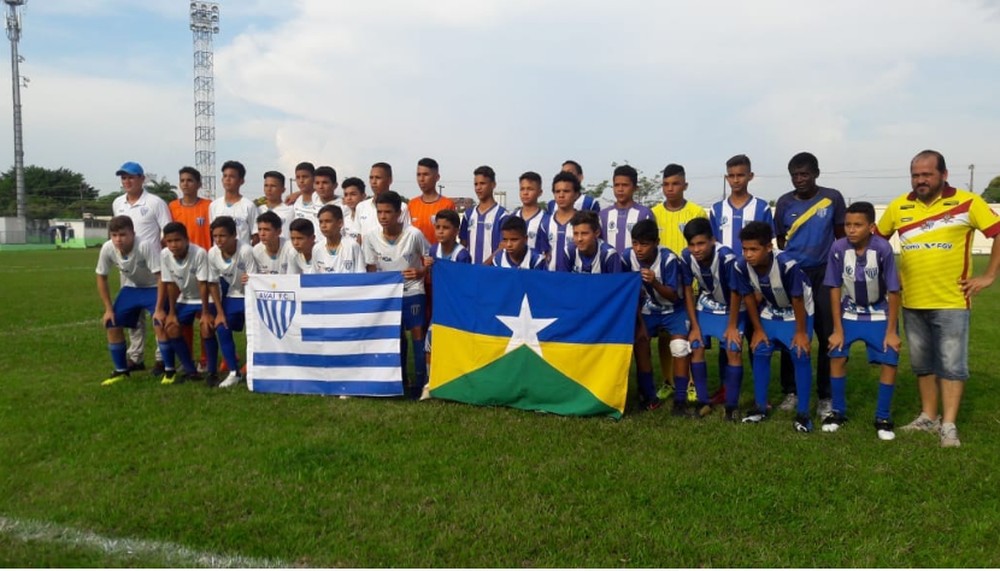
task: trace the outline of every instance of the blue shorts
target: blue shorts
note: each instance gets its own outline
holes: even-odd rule
[[[724,336],[729,324],[729,316],[712,313],[700,310],[696,310],[696,314],[702,335],[702,342],[707,349],[711,346],[710,339],[713,337],[719,341],[721,346],[725,341]],[[737,327],[741,337],[746,329],[747,315],[745,311],[738,314]],[[741,350],[741,346],[730,343],[728,350],[738,352]],[[693,345],[692,348],[698,348]]]
[[[196,318],[200,317],[202,307],[201,304],[182,303],[178,303],[175,305],[178,322],[182,325],[192,325]]]
[[[867,348],[868,363],[874,363],[894,366],[898,365],[899,356],[898,352],[890,348],[883,350],[884,342],[887,326],[887,321],[869,321],[843,320],[844,342],[842,350],[830,350],[828,355],[832,358],[849,357],[850,345],[856,341],[863,341]]]
[[[648,334],[651,338],[662,332],[675,336],[680,335],[687,336],[690,331],[690,324],[687,317],[687,313],[683,311],[676,311],[669,313],[661,313],[641,314]]]
[[[903,308],[904,327],[907,339],[912,370],[918,376],[935,375],[945,380],[964,381],[969,378],[968,363],[968,344],[970,311],[966,309],[942,309],[928,310]]]
[[[223,308],[228,328],[232,331],[243,331],[245,323],[245,311],[244,298],[227,298],[223,298]]]
[[[425,323],[426,294],[419,294],[418,295],[404,296],[402,300],[402,325],[404,329],[408,330],[418,326],[423,327]]]
[[[152,315],[156,311],[157,287],[145,287],[139,288],[130,286],[126,286],[121,288],[113,304],[115,326],[105,322],[105,327],[109,328],[114,327],[135,328],[142,310],[146,310]]]
[[[777,344],[790,351],[792,350],[792,342],[795,334],[796,324],[794,319],[784,320],[767,319],[762,317],[760,320],[769,343],[766,348],[762,345],[758,346],[754,353],[756,355],[768,356],[772,354]],[[813,316],[807,316],[806,331],[810,344],[812,340],[813,326]]]

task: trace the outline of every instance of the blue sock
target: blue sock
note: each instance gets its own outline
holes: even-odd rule
[[[689,378],[684,376],[680,376],[674,375],[674,398],[675,402],[687,402],[687,393],[689,382]]]
[[[842,415],[846,415],[846,409],[847,405],[846,400],[846,377],[833,377],[832,375],[830,380],[831,384],[832,409],[838,412]]]
[[[118,343],[112,343],[108,342],[108,347],[114,367],[116,372],[128,371],[126,348],[126,344],[124,342]]]
[[[175,367],[174,350],[169,341],[157,341],[164,365],[164,371],[174,371]]]
[[[757,409],[762,412],[767,410],[768,398],[768,392],[771,370],[771,354],[765,355],[754,353],[752,360],[752,368],[754,391],[754,398]]]
[[[651,403],[657,400],[655,384],[654,383],[653,373],[651,372],[637,372],[637,382],[640,393],[644,400]]]
[[[692,362],[691,367],[692,376],[697,396],[698,403],[707,403],[709,399],[708,391],[707,366],[707,362]]]
[[[736,366],[727,365],[725,372],[725,377],[724,382],[726,401],[726,408],[738,408],[739,398],[744,370],[742,365]]]
[[[175,339],[171,339],[170,342],[177,357],[185,373],[193,374],[198,370],[192,358],[191,351],[183,338],[177,338]]]
[[[880,383],[877,398],[876,419],[882,419],[887,420],[891,419],[891,404],[895,388],[895,384],[884,384]]]
[[[424,348],[424,339],[414,339],[412,341],[412,346],[414,357],[415,383],[414,387],[417,392],[417,397],[427,383],[427,366]]]
[[[228,327],[222,326],[216,327],[216,333],[218,337],[220,347],[226,364],[230,371],[239,374],[239,365],[236,350],[235,343],[232,332]]]
[[[797,414],[805,416],[809,416],[813,372],[812,369],[810,356],[806,355],[796,356],[794,349],[791,353],[794,369],[795,382],[798,399]]]
[[[219,347],[218,342],[215,336],[204,338],[203,342],[204,342],[206,361],[206,366],[208,373],[213,374],[218,372],[218,355]]]

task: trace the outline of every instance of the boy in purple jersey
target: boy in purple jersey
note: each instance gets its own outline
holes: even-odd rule
[[[624,252],[630,244],[632,227],[639,221],[653,218],[650,208],[634,202],[634,195],[638,182],[638,171],[630,165],[621,165],[615,168],[612,181],[615,203],[600,212],[600,218],[604,239],[619,253]]]
[[[568,252],[568,247],[572,239],[572,231],[569,223],[577,211],[574,205],[580,194],[580,181],[573,173],[561,172],[554,176],[552,187],[556,207],[549,217],[546,232],[549,244],[548,270],[554,271],[561,267],[566,267]]]
[[[588,210],[598,213],[601,211],[601,205],[597,198],[586,194],[580,194],[574,202],[574,208],[579,211]],[[577,161],[571,160],[565,160],[561,166],[561,171],[573,174],[578,180],[582,186],[584,178],[582,166]],[[555,212],[557,208],[555,200],[550,200],[547,206],[547,211],[550,215]]]
[[[731,288],[733,268],[738,258],[727,246],[716,243],[709,220],[702,218],[695,218],[686,224],[684,232],[688,245],[681,253],[682,268],[700,285],[697,300],[689,298],[690,311],[693,315],[689,340],[692,348],[691,371],[697,397],[697,411],[699,416],[706,416],[710,410],[705,352],[710,339],[714,337],[720,344],[720,353],[726,358],[720,369],[725,390],[725,418],[729,421],[738,421],[737,408],[743,373],[743,365],[741,351],[742,337],[746,328],[746,313],[742,310],[742,297]]]
[[[545,258],[537,252],[529,248],[527,244],[527,225],[521,218],[512,216],[504,220],[501,230],[502,232],[501,250],[493,256],[493,266],[504,268],[540,270],[546,270]]]
[[[846,364],[851,344],[857,340],[866,343],[869,362],[881,364],[881,371],[875,419],[876,434],[880,440],[891,440],[895,437],[890,411],[901,344],[897,328],[900,303],[900,284],[891,245],[883,238],[875,234],[875,209],[869,202],[855,202],[847,208],[844,226],[846,237],[838,240],[832,245],[824,283],[830,290],[833,313],[833,331],[829,338],[832,411],[823,419],[822,428],[824,432],[836,432],[846,421]]]
[[[727,199],[714,203],[709,211],[709,219],[716,242],[728,247],[738,256],[742,256],[742,246],[738,234],[749,222],[760,221],[770,224],[773,228],[774,222],[771,209],[765,200],[752,196],[747,187],[754,177],[751,167],[751,161],[745,154],[732,156],[726,163],[726,180],[730,187],[730,195]]]
[[[467,210],[461,224],[460,231],[460,238],[462,245],[468,249],[474,264],[481,264],[486,263],[488,259],[497,249],[500,245],[502,224],[508,214],[504,208],[497,203],[494,197],[494,193],[496,186],[496,177],[495,172],[490,166],[481,166],[474,170],[474,189],[479,201],[478,205]]]
[[[472,263],[471,257],[467,249],[457,242],[460,225],[460,219],[457,212],[453,210],[440,210],[436,216],[434,225],[437,242],[430,246],[429,255],[424,257],[424,264],[430,273],[430,268],[438,258],[461,263]]]
[[[570,223],[573,228],[573,242],[569,247],[566,267],[558,268],[558,271],[595,274],[619,273],[624,271],[622,258],[617,251],[601,239],[601,229],[598,214],[588,210],[576,212]]]
[[[528,247],[544,255],[549,253],[549,244],[546,232],[549,215],[538,202],[541,192],[542,180],[540,174],[528,170],[519,177],[519,196],[522,206],[513,211],[513,216],[521,218],[527,223]]]
[[[812,432],[813,424],[809,414],[809,397],[812,381],[810,352],[813,307],[812,292],[807,278],[794,259],[784,253],[773,254],[771,227],[763,222],[752,222],[743,229],[740,234],[745,258],[735,264],[732,287],[742,296],[747,308],[747,315],[754,328],[750,346],[753,356],[753,371],[755,406],[743,419],[743,423],[758,423],[768,418],[768,389],[771,371],[771,357],[776,346],[780,346],[790,352],[795,369],[795,380],[800,396],[797,402],[797,413],[793,426],[797,432]]]
[[[678,259],[670,250],[659,245],[659,232],[656,222],[652,220],[644,220],[634,226],[632,232],[632,247],[626,251],[624,258],[626,271],[641,272],[643,295],[640,304],[635,345],[635,354],[641,406],[647,410],[659,409],[660,403],[653,380],[650,339],[662,332],[669,336],[669,346],[673,359],[674,387],[674,416],[687,416],[687,396],[690,344],[688,340],[690,320],[684,299],[685,286],[690,287],[690,283],[685,283]]]

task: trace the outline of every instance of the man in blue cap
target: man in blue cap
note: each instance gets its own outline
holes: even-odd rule
[[[124,194],[114,199],[112,207],[114,216],[125,215],[132,219],[137,243],[148,243],[156,252],[162,248],[161,241],[162,228],[172,221],[167,203],[157,196],[144,190],[145,178],[143,167],[138,163],[129,161],[123,164],[115,173],[120,179]],[[146,325],[144,313],[141,313],[136,328],[130,331],[130,346],[128,354],[130,370],[141,370],[145,368],[144,356]],[[159,367],[162,360],[157,349],[156,360]],[[163,372],[154,370],[154,374]]]

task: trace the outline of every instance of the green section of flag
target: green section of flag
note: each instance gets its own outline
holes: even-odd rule
[[[463,375],[432,390],[432,397],[484,406],[505,406],[528,410],[575,416],[607,415],[617,419],[621,417],[620,412],[604,403],[583,386],[554,368],[527,346],[521,346],[510,353],[480,369]]]

